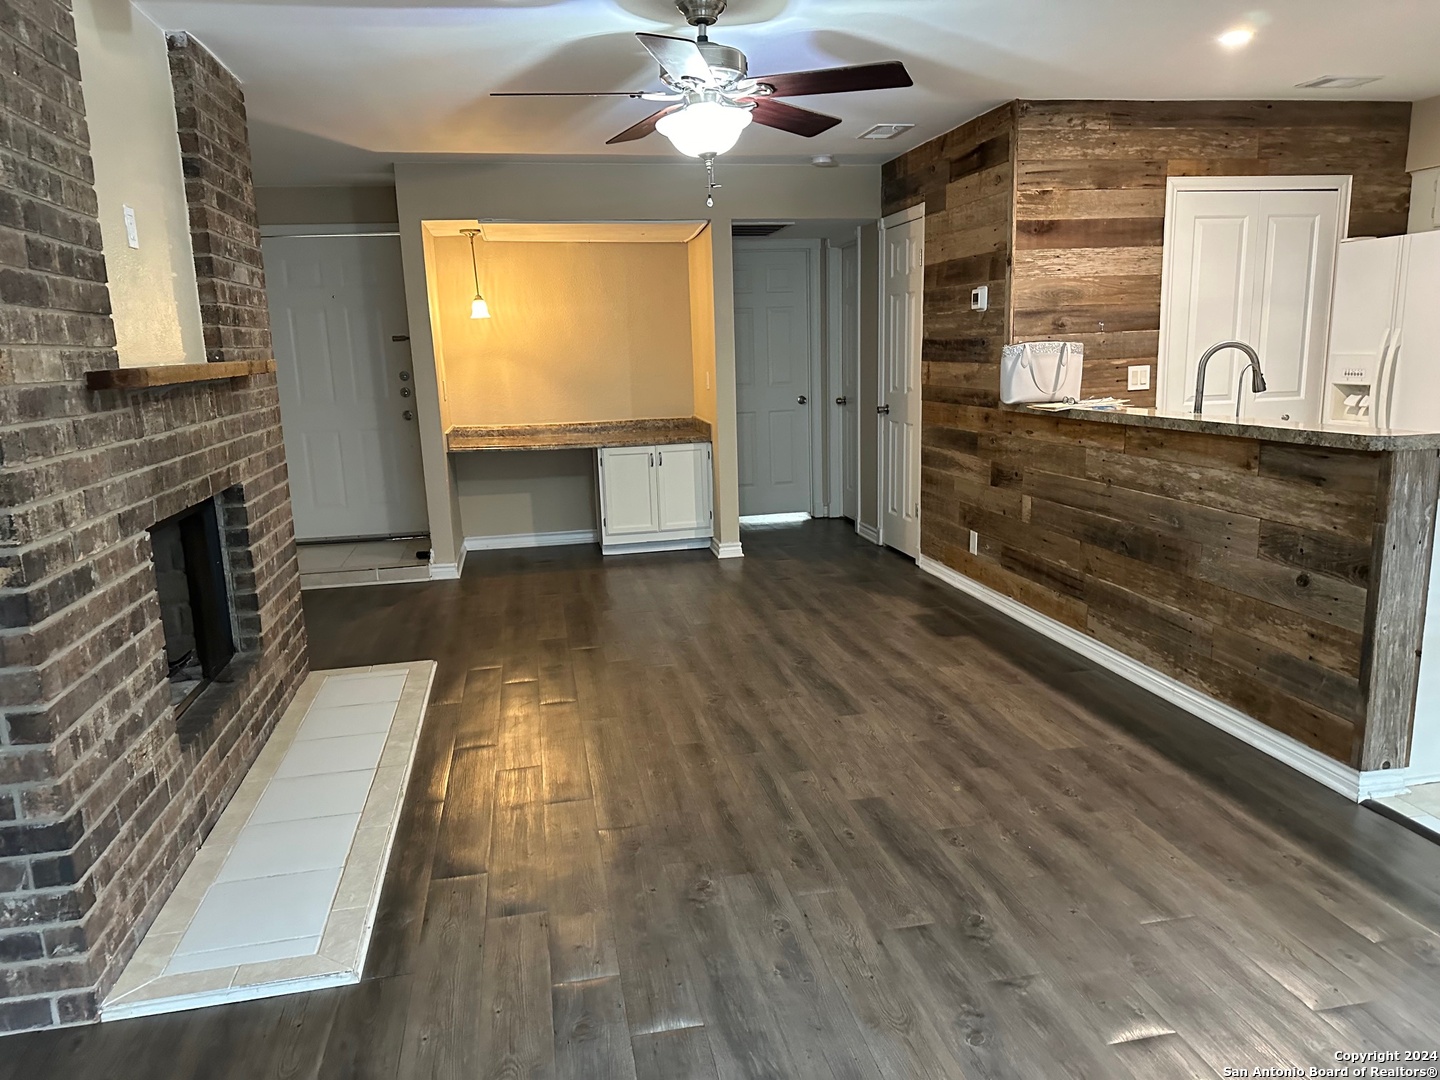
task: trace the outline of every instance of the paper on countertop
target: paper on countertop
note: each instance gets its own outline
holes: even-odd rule
[[[1059,411],[1075,409],[1092,410],[1113,410],[1129,405],[1129,399],[1120,399],[1112,397],[1084,399],[1079,401],[1057,402],[1029,403],[1028,408],[1051,411]]]

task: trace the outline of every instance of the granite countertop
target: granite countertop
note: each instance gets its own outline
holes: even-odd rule
[[[1440,433],[1364,427],[1340,423],[1328,423],[1306,426],[1297,422],[1242,417],[1238,420],[1214,414],[1197,417],[1188,412],[1164,412],[1153,409],[1126,408],[1108,411],[1086,409],[1044,410],[1026,408],[1027,412],[1093,422],[1167,430],[1196,432],[1309,446],[1368,451],[1387,451],[1440,449]]]
[[[694,417],[532,425],[472,426],[454,426],[446,432],[447,451],[594,449],[605,447],[659,445],[706,442],[711,441],[711,429],[709,423]]]

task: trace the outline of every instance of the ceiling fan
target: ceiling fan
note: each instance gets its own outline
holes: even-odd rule
[[[780,98],[908,87],[914,84],[904,65],[898,61],[751,77],[744,52],[709,39],[708,30],[726,9],[728,0],[675,0],[678,8],[698,31],[696,40],[646,33],[636,34],[641,44],[658,62],[667,90],[658,92],[512,92],[491,94],[497,97],[623,97],[668,103],[664,107],[607,141],[607,145],[636,141],[658,130],[682,153],[705,160],[714,191],[714,159],[734,147],[743,131],[753,122],[805,137],[814,137],[841,123],[841,119],[785,103]]]

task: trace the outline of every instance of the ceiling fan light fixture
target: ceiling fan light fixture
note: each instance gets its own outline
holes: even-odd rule
[[[751,108],[729,102],[712,90],[701,94],[692,95],[684,106],[660,118],[655,126],[683,155],[699,158],[723,154],[734,148],[743,132],[753,121]]]

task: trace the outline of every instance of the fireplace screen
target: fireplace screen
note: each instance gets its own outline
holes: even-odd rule
[[[235,653],[226,570],[214,500],[207,500],[150,528],[152,552],[163,625],[172,702],[182,710],[209,681],[220,675]]]

